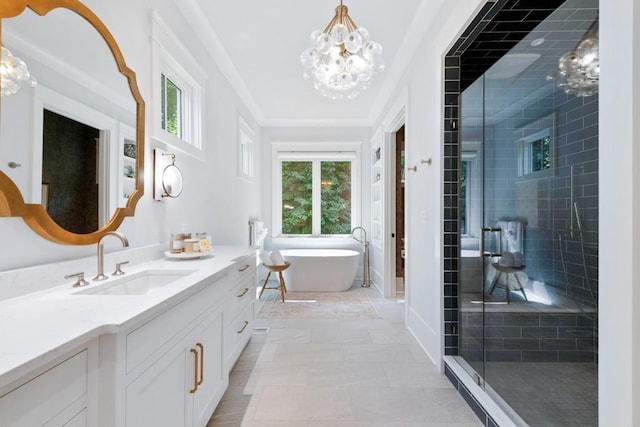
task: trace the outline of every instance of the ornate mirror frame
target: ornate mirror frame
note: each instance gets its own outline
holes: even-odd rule
[[[103,22],[87,7],[78,0],[13,0],[0,2],[0,39],[1,41],[2,19],[14,17],[22,13],[27,7],[42,17],[56,8],[63,8],[74,12],[84,19],[97,30],[104,40],[112,53],[118,69],[127,79],[131,92],[136,104],[136,173],[135,190],[130,194],[125,208],[117,208],[109,221],[101,228],[94,232],[86,234],[78,234],[67,231],[54,222],[41,204],[27,204],[17,186],[4,172],[0,171],[0,217],[22,217],[31,228],[42,237],[57,243],[73,245],[86,245],[96,243],[107,232],[116,230],[127,216],[133,216],[137,202],[143,196],[144,188],[145,105],[138,88],[135,72],[127,66],[121,51],[113,36]]]

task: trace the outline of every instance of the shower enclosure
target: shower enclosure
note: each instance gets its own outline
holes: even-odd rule
[[[559,83],[558,58],[572,51],[590,29],[597,28],[598,2],[588,1],[566,1],[475,80],[461,88],[458,214],[460,243],[458,302],[458,359],[472,377],[520,424],[558,426],[597,424],[598,206],[598,95],[580,96],[566,93]]]

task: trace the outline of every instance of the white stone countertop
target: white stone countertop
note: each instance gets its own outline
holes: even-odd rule
[[[72,288],[73,279],[63,285],[0,302],[0,390],[36,369],[77,347],[103,334],[117,333],[133,323],[143,322],[154,317],[204,288],[209,278],[223,277],[235,260],[254,253],[254,249],[230,246],[215,246],[210,255],[191,260],[161,259],[133,266],[123,266],[126,275],[100,282],[89,281],[88,287]],[[139,271],[164,270],[191,270],[195,272],[180,277],[175,281],[144,295],[106,295],[74,294],[95,287],[102,287],[117,280],[126,279]]]

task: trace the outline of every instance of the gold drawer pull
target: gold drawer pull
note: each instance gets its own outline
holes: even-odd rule
[[[244,321],[244,323],[241,329],[237,331],[237,334],[242,334],[246,328],[249,324],[249,322],[248,321]]]
[[[192,348],[190,351],[194,356],[194,384],[193,388],[189,391],[190,394],[194,394],[197,391],[199,383],[198,382],[198,354],[197,350]]]
[[[249,267],[250,269],[250,265],[247,264],[245,265],[238,270],[239,272],[243,272],[247,270]]]
[[[244,291],[240,294],[236,296],[239,298],[240,298],[247,294],[248,291],[249,293],[249,288],[244,288]]]
[[[197,382],[198,386],[202,384],[203,380],[204,372],[204,349],[203,344],[198,342],[197,344],[196,342],[196,346],[200,348],[200,378]]]

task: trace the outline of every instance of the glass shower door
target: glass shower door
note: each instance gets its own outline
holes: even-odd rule
[[[597,22],[597,3],[583,2],[577,14],[576,4],[566,3],[494,65],[463,92],[461,103],[461,171],[460,214],[461,232],[460,355],[488,393],[525,424],[546,426],[597,425],[597,382],[598,130],[598,95],[580,96],[566,93],[553,77],[560,55],[573,48]]]

